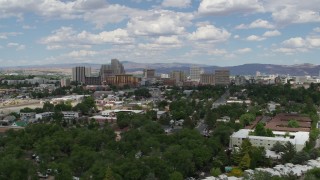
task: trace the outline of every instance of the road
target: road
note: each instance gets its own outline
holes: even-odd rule
[[[230,96],[230,92],[228,88],[225,93],[213,103],[226,103],[229,96]]]
[[[196,127],[195,127],[203,136],[206,132],[206,131],[208,128],[207,124],[205,124],[204,119],[201,119],[198,123]],[[230,95],[229,89],[227,89],[225,93],[212,104],[217,104],[219,106],[221,104],[227,103],[226,102],[227,100]]]
[[[1,107],[0,110],[1,113],[6,113],[4,114],[8,113],[15,112],[20,112],[20,110],[26,107],[32,108],[33,109],[38,107],[41,108],[43,107],[42,103],[41,105],[40,102],[32,102],[34,103],[22,104],[14,106],[6,107]]]

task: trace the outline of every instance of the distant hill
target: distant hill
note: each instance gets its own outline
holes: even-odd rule
[[[201,64],[179,63],[139,63],[128,61],[122,61],[123,64],[127,72],[134,72],[141,71],[145,68],[151,68],[156,69],[156,73],[169,73],[174,70],[180,70],[188,72],[190,67],[194,65],[198,66],[204,69],[205,72],[210,73],[214,72],[214,70],[224,68],[229,69],[232,75],[255,75],[257,71],[263,74],[275,74],[284,75],[288,74],[293,75],[298,75],[300,76],[305,75],[318,76],[320,69],[320,65],[307,64],[285,65],[263,64],[246,64],[235,66],[222,67],[218,66],[212,66]],[[90,66],[94,69],[99,69],[102,64],[80,63],[75,63],[73,64],[59,64],[37,65],[24,66],[8,67],[3,67],[4,70],[9,69],[25,69],[25,70],[37,68],[38,69],[48,69],[52,68],[69,69],[76,66]]]

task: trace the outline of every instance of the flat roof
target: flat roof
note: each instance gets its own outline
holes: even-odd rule
[[[296,132],[290,132],[288,137],[274,137],[256,136],[252,136],[248,134],[251,132],[253,132],[253,130],[245,129],[240,129],[240,130],[234,133],[233,133],[231,137],[238,138],[242,138],[257,139],[282,141],[289,141],[294,144],[305,144],[305,142],[309,140],[309,132],[300,132],[302,131]],[[277,131],[273,131],[274,134],[283,136],[287,133],[285,132]],[[290,136],[294,136],[294,139],[291,139]]]

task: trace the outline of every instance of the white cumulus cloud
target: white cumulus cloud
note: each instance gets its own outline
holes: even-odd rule
[[[192,25],[191,20],[195,17],[190,13],[181,13],[165,10],[150,10],[147,16],[142,16],[132,17],[129,21],[127,25],[129,31],[130,30],[133,34],[138,35],[144,36],[167,35],[176,35],[185,33],[186,29],[186,26]]]
[[[264,9],[261,3],[257,0],[202,0],[199,6],[198,11],[200,14],[219,15],[224,15],[238,13],[246,13],[259,12],[263,12]]]
[[[249,41],[262,41],[266,39],[266,38],[254,35],[251,35],[247,37],[246,40]]]
[[[206,26],[198,27],[196,31],[190,34],[189,37],[190,40],[199,41],[207,41],[216,43],[217,42],[222,42],[226,41],[230,38],[231,34],[225,29],[222,28],[222,29],[216,27],[212,25],[204,25]]]
[[[237,26],[236,25],[236,29],[247,29],[260,28],[271,29],[275,27],[274,25],[269,22],[265,20],[259,19],[258,19],[254,21],[248,25],[242,24],[241,24]]]
[[[190,6],[191,4],[191,0],[165,0],[162,2],[162,6],[167,7],[185,8]]]
[[[281,34],[282,33],[277,30],[272,30],[274,31],[267,31],[262,35],[265,37],[269,37],[280,36]]]

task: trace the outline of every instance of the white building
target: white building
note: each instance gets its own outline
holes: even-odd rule
[[[249,134],[249,133],[254,131],[253,130],[245,129],[241,129],[238,131],[233,133],[230,138],[230,147],[232,148],[236,147],[240,147],[244,139],[249,139],[252,145],[255,146],[259,147],[263,147],[266,149],[271,149],[274,145],[277,142],[281,142],[279,143],[284,144],[288,142],[288,141],[292,143],[295,147],[297,151],[300,151],[305,147],[306,143],[309,139],[309,132],[290,132],[289,135],[285,132],[276,131],[272,131],[275,136],[275,137],[254,136]]]
[[[72,119],[79,118],[79,113],[78,112],[70,111],[62,111],[63,117],[65,119]]]
[[[190,68],[190,77],[191,81],[200,81],[201,68],[197,66],[193,66],[191,67]]]
[[[50,117],[55,113],[52,112],[45,112],[37,114],[36,113],[35,118],[36,120],[45,118]]]

